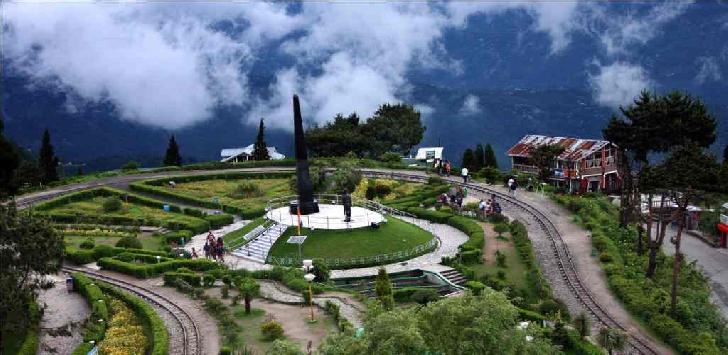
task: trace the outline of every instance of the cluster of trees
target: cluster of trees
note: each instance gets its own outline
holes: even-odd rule
[[[363,335],[356,338],[344,332],[329,336],[319,348],[320,353],[325,354],[476,354],[503,353],[542,354],[558,352],[541,329],[533,323],[525,329],[518,329],[518,309],[511,304],[503,293],[486,288],[478,295],[469,294],[459,297],[446,298],[421,307],[391,308],[391,285],[387,288],[388,281],[381,275],[377,280],[376,291],[382,307],[372,307],[366,315]]]
[[[413,106],[405,104],[382,104],[370,119],[363,122],[357,114],[353,113],[347,117],[339,114],[333,120],[320,127],[316,126],[307,129],[306,134],[307,145],[312,154],[319,157],[342,156],[352,153],[359,157],[377,158],[388,152],[393,152],[403,155],[408,154],[412,148],[420,142],[425,130],[420,118],[420,114]]]
[[[680,251],[681,238],[685,223],[686,212],[689,204],[698,202],[705,193],[720,190],[718,179],[721,169],[716,159],[707,149],[716,139],[716,120],[700,100],[679,92],[673,92],[662,96],[645,91],[630,105],[620,109],[620,114],[612,117],[603,132],[606,139],[616,144],[622,151],[623,159],[619,159],[620,175],[624,178],[620,210],[620,224],[624,227],[632,225],[638,230],[636,247],[638,255],[643,255],[648,249],[648,262],[645,274],[649,279],[655,276],[658,253],[665,239],[669,223],[677,222],[677,234],[671,241],[675,247],[675,256],[672,274],[671,297],[671,311],[675,315],[678,298],[678,278],[683,257]],[[642,195],[647,195],[649,209],[646,217],[641,213]],[[656,161],[655,156],[663,157]],[[652,202],[658,199],[659,205]]]
[[[15,195],[20,188],[27,186],[34,186],[40,184],[46,184],[59,180],[58,171],[59,159],[55,154],[49,131],[45,130],[42,137],[40,150],[37,159],[27,152],[19,148],[15,143],[4,137],[4,121],[0,116],[0,198],[5,198]]]
[[[494,150],[490,143],[489,143],[484,146],[479,143],[474,150],[470,148],[468,148],[464,151],[462,159],[462,167],[467,168],[469,171],[474,172],[480,171],[485,168],[489,168],[498,169],[498,165]]]

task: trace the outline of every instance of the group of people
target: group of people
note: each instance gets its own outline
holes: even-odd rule
[[[451,172],[451,163],[447,160],[435,159],[434,164],[434,168],[438,175],[441,175],[450,176]]]
[[[460,186],[455,186],[450,189],[447,193],[443,193],[436,198],[436,202],[437,202],[443,205],[449,205],[454,208],[461,209],[462,207],[463,201],[466,195],[466,190]]]
[[[224,241],[222,237],[215,238],[214,233],[210,232],[207,237],[206,243],[203,248],[205,258],[219,261],[224,263],[224,256],[225,250],[224,245]]]
[[[494,193],[487,201],[480,200],[478,206],[479,210],[483,217],[487,217],[496,214],[500,214],[502,211],[500,204],[496,200]]]

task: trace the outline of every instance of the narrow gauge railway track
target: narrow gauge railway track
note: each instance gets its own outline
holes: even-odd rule
[[[136,295],[165,311],[169,314],[168,318],[174,322],[181,330],[180,339],[173,341],[174,334],[172,334],[173,327],[167,324],[170,342],[169,354],[178,353],[185,355],[202,355],[202,340],[198,328],[193,319],[185,310],[164,296],[151,290],[146,289],[128,282],[86,269],[64,266],[63,271],[71,273],[78,272],[98,280],[102,281]]]
[[[511,208],[515,208],[526,214],[535,222],[548,238],[551,243],[553,255],[556,259],[562,277],[569,287],[571,292],[581,305],[601,324],[607,327],[619,329],[626,332],[626,328],[614,319],[594,298],[577,273],[575,264],[561,234],[548,217],[536,208],[511,196],[495,190],[472,184],[464,183],[451,179],[445,179],[450,183],[465,187],[472,191],[489,195],[494,195]],[[363,171],[364,175],[372,177],[381,177],[414,182],[426,182],[429,176],[393,172],[371,171]],[[628,338],[628,344],[636,352],[642,354],[660,354],[644,339],[638,335],[627,332]]]

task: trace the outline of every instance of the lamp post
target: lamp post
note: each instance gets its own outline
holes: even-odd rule
[[[303,260],[303,271],[305,272],[304,279],[308,282],[309,290],[309,302],[311,318],[310,321],[315,322],[313,307],[312,283],[315,277],[315,275],[311,273],[314,267],[312,260],[308,259]]]

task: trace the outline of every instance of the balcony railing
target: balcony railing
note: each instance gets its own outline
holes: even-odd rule
[[[513,169],[519,171],[529,173],[537,174],[538,172],[538,168],[534,166],[521,164],[513,164]]]

